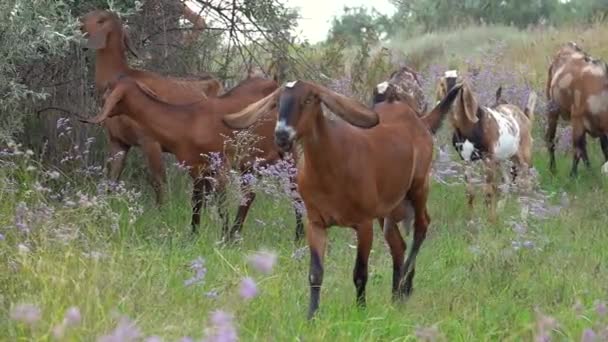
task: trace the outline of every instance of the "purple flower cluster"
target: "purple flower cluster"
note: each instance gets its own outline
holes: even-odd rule
[[[204,280],[204,278],[207,272],[207,269],[204,264],[204,260],[201,256],[192,261],[191,262],[189,267],[194,274],[192,277],[184,282],[184,286],[191,286],[197,284],[201,284]]]

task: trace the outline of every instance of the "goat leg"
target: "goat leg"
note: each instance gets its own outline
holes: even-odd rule
[[[560,109],[556,104],[551,102],[548,104],[549,110],[547,116],[547,129],[545,135],[545,140],[546,144],[549,154],[550,159],[549,168],[552,173],[555,173],[556,169],[555,152],[555,138]]]
[[[468,209],[467,219],[470,220],[472,219],[474,206],[474,199],[475,195],[474,190],[474,186],[472,183],[470,175],[470,170],[471,166],[467,163],[465,167],[464,173],[464,177],[466,190]]]
[[[232,227],[228,236],[229,240],[233,240],[236,236],[236,234],[241,232],[245,219],[250,208],[256,196],[255,192],[248,189],[243,188],[243,198],[238,208],[234,223]]]
[[[295,241],[297,242],[301,241],[304,235],[304,229],[303,216],[301,210],[303,206],[302,200],[298,199],[294,199],[293,202],[293,207],[295,215],[296,222],[295,237]]]
[[[604,134],[603,134],[599,136],[601,147],[605,160],[605,162],[608,162],[608,135]]]
[[[152,183],[156,197],[156,205],[159,206],[163,204],[164,200],[164,190],[163,188],[166,183],[165,169],[162,160],[162,149],[159,143],[151,140],[147,140],[141,143],[142,150],[146,158],[151,175]]]
[[[307,233],[307,237],[309,245],[310,255],[310,269],[309,273],[310,295],[308,318],[309,320],[313,318],[319,306],[320,300],[320,292],[323,280],[324,271],[323,266],[323,262],[325,251],[327,244],[327,232],[326,227],[318,223],[316,220],[312,221],[309,218]]]
[[[122,173],[124,169],[127,154],[130,148],[130,146],[123,144],[116,140],[114,140],[110,137],[109,147],[110,149],[108,161],[108,175],[109,179],[113,182],[118,182]]]
[[[353,271],[353,279],[356,289],[356,300],[358,305],[362,307],[366,307],[366,294],[365,294],[368,277],[368,262],[373,240],[373,221],[369,221],[355,227],[357,238],[357,254],[355,264]]]
[[[583,123],[579,116],[573,113],[571,121],[572,121],[572,135],[574,151],[573,161],[571,170],[570,175],[572,177],[576,177],[578,173],[578,165],[581,159],[581,158],[586,159],[586,139],[584,127]],[[588,160],[585,162],[588,163]]]
[[[386,219],[382,217],[384,237],[389,247],[393,263],[392,299],[395,301],[403,298],[403,293],[399,291],[399,287],[402,277],[402,269],[404,260],[404,256],[406,248],[406,244],[399,231],[398,226],[393,220],[387,217]]]
[[[200,214],[201,208],[203,204],[205,193],[205,182],[204,175],[202,174],[195,177],[193,181],[192,200],[192,216],[191,223],[192,233],[194,234],[198,233],[197,230],[200,223]]]
[[[497,162],[493,158],[489,158],[485,160],[486,172],[486,186],[485,193],[486,197],[485,199],[486,205],[489,209],[489,216],[490,222],[495,223],[497,219],[496,207],[497,201],[497,193],[498,188],[496,183],[497,169]]]
[[[424,242],[430,221],[430,217],[427,210],[426,204],[428,197],[428,179],[425,183],[418,186],[413,185],[413,193],[408,194],[408,198],[412,200],[414,207],[415,215],[413,241],[412,247],[409,252],[407,259],[402,270],[403,280],[401,290],[406,297],[409,297],[413,291],[413,280],[415,273],[415,266],[417,254],[418,254],[422,244]]]

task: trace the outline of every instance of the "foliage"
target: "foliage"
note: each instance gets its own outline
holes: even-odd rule
[[[380,39],[392,34],[394,27],[391,22],[389,17],[380,13],[374,9],[370,11],[365,7],[344,7],[343,12],[340,16],[333,18],[332,25],[330,32],[330,41],[340,40],[345,41],[350,45],[360,45],[367,41],[378,42]]]

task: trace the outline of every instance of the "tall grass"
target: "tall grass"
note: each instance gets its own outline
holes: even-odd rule
[[[229,247],[216,243],[220,238],[220,222],[213,207],[204,215],[199,236],[189,234],[189,179],[179,167],[171,164],[167,205],[156,209],[144,177],[127,177],[127,184],[103,183],[103,168],[86,162],[87,145],[76,149],[66,143],[66,161],[53,167],[39,163],[37,154],[14,145],[0,153],[0,340],[15,341],[45,340],[90,341],[179,340],[186,337],[210,341],[249,340],[279,341],[370,340],[511,340],[608,341],[608,276],[607,183],[599,172],[600,152],[597,144],[589,144],[593,167],[574,180],[566,177],[570,159],[566,149],[559,155],[557,176],[550,175],[542,142],[543,119],[536,121],[534,166],[538,175],[531,191],[504,193],[499,206],[499,223],[489,224],[483,205],[477,204],[472,220],[468,220],[463,183],[449,172],[459,169],[449,148],[437,154],[429,208],[432,220],[430,231],[419,255],[414,295],[405,303],[391,303],[391,261],[380,230],[376,230],[370,265],[367,309],[357,309],[352,274],[354,262],[353,233],[350,229],[331,229],[319,319],[311,324],[304,319],[308,300],[308,255],[303,243],[293,244],[294,220],[290,200],[281,184],[261,183],[260,188],[277,187],[258,196],[245,225],[242,243]],[[515,98],[525,84],[541,94],[547,58],[561,42],[574,39],[595,56],[603,55],[608,26],[597,25],[592,28],[522,33],[503,28],[485,28],[505,44],[489,66],[496,74],[523,64],[528,71],[513,78],[479,78],[480,92],[492,93],[499,82],[512,79]],[[428,96],[432,98],[432,68],[458,67],[466,70],[472,65],[482,65],[484,53],[496,50],[493,41],[482,42],[479,27],[448,34],[449,40],[438,34],[403,43],[405,56],[416,50],[415,46],[449,44],[449,56],[437,57],[430,52],[421,68],[426,73]],[[381,76],[374,72],[358,76],[373,85]],[[358,63],[378,63],[372,55]],[[231,210],[239,199],[232,197]],[[445,126],[441,134],[450,135]]]

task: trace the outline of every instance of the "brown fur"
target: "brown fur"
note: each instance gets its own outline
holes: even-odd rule
[[[554,140],[559,117],[566,121],[571,121],[573,144],[575,151],[570,176],[575,176],[581,159],[590,167],[586,146],[586,133],[599,139],[605,159],[608,162],[608,67],[603,61],[594,59],[577,47],[573,49],[572,42],[560,48],[549,67],[547,85],[547,96],[551,103],[548,113],[548,125],[546,133],[546,141],[550,156],[550,169],[555,173],[555,147]]]
[[[200,209],[205,203],[205,192],[211,190],[212,184],[209,177],[215,177],[217,184],[216,189],[220,195],[224,194],[224,179],[217,174],[217,170],[209,170],[209,160],[204,156],[212,152],[226,153],[225,157],[231,160],[235,152],[230,146],[226,146],[226,137],[233,138],[233,130],[224,125],[221,119],[224,114],[240,110],[248,104],[267,95],[278,87],[275,81],[257,77],[247,79],[222,96],[184,105],[169,104],[156,96],[141,82],[134,78],[126,76],[110,84],[102,113],[89,122],[99,123],[116,116],[128,116],[170,152],[174,154],[180,162],[190,167],[190,174],[194,182],[192,199],[193,205],[192,227],[194,232],[200,221]],[[250,153],[240,160],[238,166],[242,172],[249,171],[256,158],[261,158],[266,164],[279,160],[279,152],[274,145],[273,138],[275,118],[265,118],[252,131],[260,138]],[[223,227],[224,237],[229,240],[240,230],[255,196],[250,190],[245,189],[245,201],[239,207],[234,226],[229,230],[224,206],[220,203],[220,212],[224,218]],[[301,217],[297,216],[297,233],[301,235]]]
[[[294,142],[302,147],[303,155],[298,164],[297,184],[307,210],[308,220],[307,235],[311,254],[310,275],[310,299],[309,318],[312,318],[318,308],[320,288],[323,280],[323,260],[327,243],[327,229],[334,225],[351,227],[356,231],[358,244],[354,276],[358,303],[364,305],[368,260],[373,238],[372,226],[374,218],[384,218],[385,238],[390,247],[393,260],[393,294],[395,298],[411,295],[416,256],[425,237],[430,220],[426,205],[430,186],[430,171],[433,152],[433,139],[429,129],[408,104],[397,101],[377,103],[371,110],[358,102],[311,82],[298,81],[295,85],[285,87],[238,113],[223,118],[231,126],[242,127],[252,123],[279,102],[279,121],[289,126],[276,125],[275,140],[280,149],[290,149]],[[404,220],[407,212],[412,206],[414,213],[414,243],[404,264],[405,244],[397,227],[398,222]],[[444,115],[433,113],[431,117],[444,117],[458,90],[456,89],[434,109]],[[332,120],[323,115],[322,104],[344,120]],[[432,119],[426,122],[437,125]]]
[[[103,92],[108,83],[114,80],[121,74],[129,75],[150,88],[162,99],[176,104],[187,103],[203,99],[209,96],[216,96],[224,90],[219,81],[209,76],[184,79],[163,76],[152,72],[130,68],[127,62],[126,51],[130,49],[129,42],[120,19],[115,13],[102,10],[95,10],[83,16],[81,30],[87,37],[86,47],[96,50],[95,79],[95,84],[99,93]],[[148,134],[134,121],[127,115],[112,117],[104,122],[109,144],[110,154],[109,177],[114,181],[118,180],[124,168],[127,154],[130,148],[134,146],[141,147],[148,163],[152,177],[152,182],[155,190],[157,205],[163,202],[163,185],[166,181],[165,171],[162,161],[162,152],[167,150]]]
[[[468,83],[464,79],[459,95],[455,101],[450,117],[450,121],[454,130],[453,144],[461,157],[467,161],[473,161],[479,159],[483,160],[486,167],[486,203],[490,205],[491,221],[496,219],[497,168],[502,160],[509,159],[514,163],[513,181],[518,173],[522,173],[527,176],[529,168],[532,164],[532,149],[533,145],[532,128],[536,98],[536,94],[531,94],[527,106],[523,111],[514,105],[508,104],[501,98],[501,87],[496,94],[496,104],[491,108],[480,107]],[[499,126],[491,111],[501,114],[508,118],[513,119],[519,131],[519,144],[516,151],[510,156],[498,155],[496,150],[500,135]],[[467,193],[469,205],[472,209],[474,198],[471,185],[466,174],[464,175],[467,182]],[[476,154],[466,155],[466,142],[474,144]],[[445,88],[446,80],[442,79],[438,88],[438,96]]]

